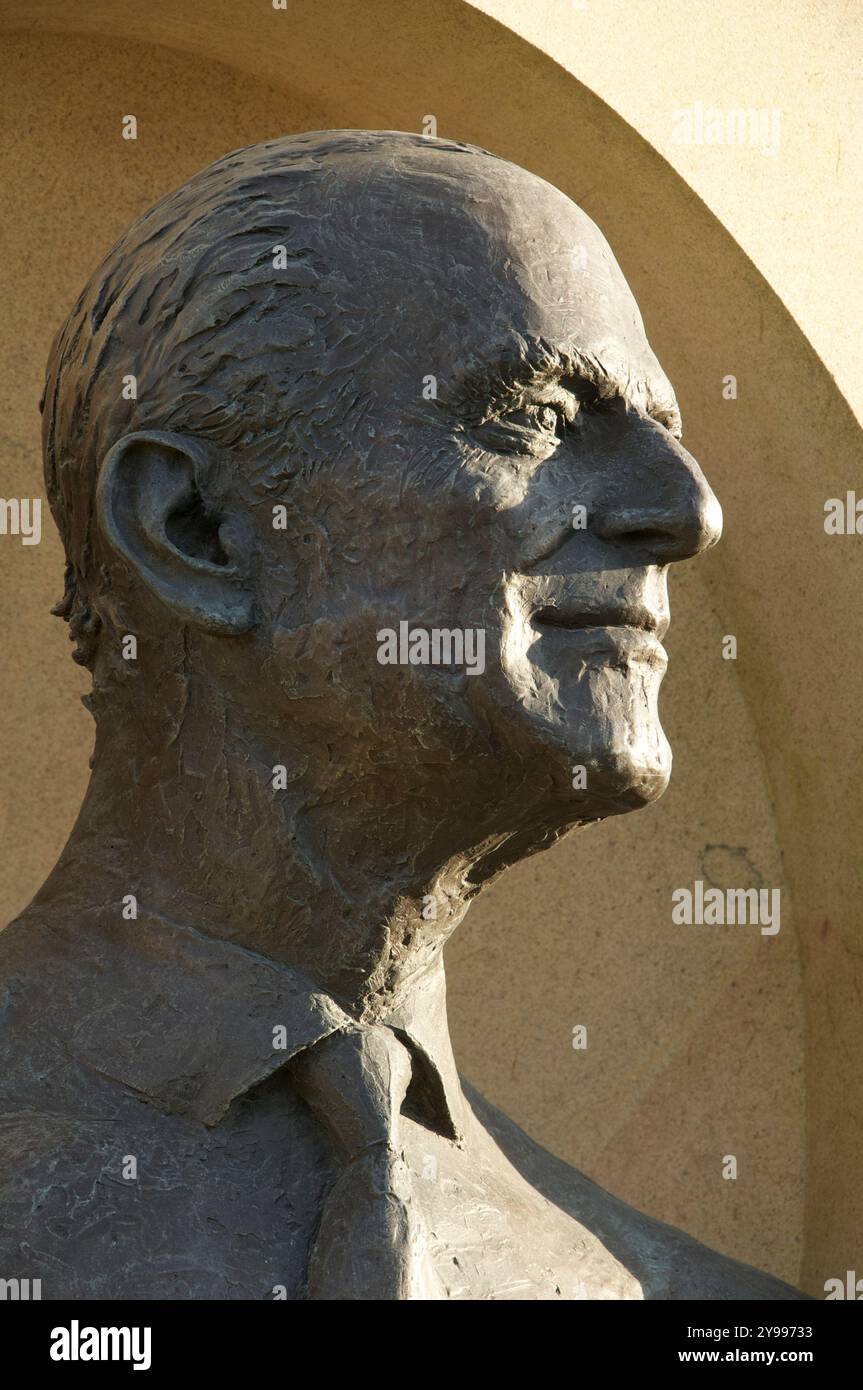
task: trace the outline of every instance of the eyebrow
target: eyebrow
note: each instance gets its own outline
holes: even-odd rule
[[[472,421],[487,413],[489,406],[499,405],[528,389],[546,384],[566,386],[569,381],[577,394],[579,386],[592,388],[600,399],[618,398],[643,410],[678,438],[683,431],[678,403],[670,389],[658,395],[650,381],[633,378],[623,370],[615,371],[613,364],[606,364],[595,355],[574,347],[564,348],[539,338],[520,337],[491,354],[491,361],[471,361],[453,381],[445,402],[455,412]]]

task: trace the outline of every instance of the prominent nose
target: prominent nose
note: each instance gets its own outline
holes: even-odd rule
[[[648,551],[655,560],[665,563],[687,559],[715,544],[722,533],[722,513],[720,505],[696,461],[671,434],[655,421],[638,411],[622,443],[619,476],[627,480],[625,489],[613,489],[605,506],[600,506],[592,519],[591,529],[603,539]]]

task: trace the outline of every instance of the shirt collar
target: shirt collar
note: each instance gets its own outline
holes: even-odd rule
[[[87,991],[68,1044],[78,1061],[129,1088],[159,1109],[216,1125],[236,1099],[298,1055],[336,1031],[357,1026],[356,1020],[300,971],[234,943],[224,941],[158,915],[148,914],[133,922],[115,922],[88,929],[76,946],[96,972],[100,988]],[[375,1021],[394,1030],[412,1053],[417,1086],[412,1087],[419,1119],[455,1141],[461,1142],[463,1101],[447,1027],[443,967],[439,957],[396,1006]]]

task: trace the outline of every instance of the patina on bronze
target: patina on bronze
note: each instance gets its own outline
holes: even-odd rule
[[[51,353],[43,407],[47,493],[69,557],[61,613],[92,676],[96,740],[90,788],[66,850],[32,905],[0,937],[3,1012],[0,1151],[3,1273],[42,1280],[42,1298],[537,1299],[797,1298],[796,1291],[636,1212],[545,1152],[458,1079],[446,1025],[442,948],[475,894],[500,871],[577,827],[649,804],[666,788],[671,756],[656,713],[667,621],[666,568],[714,544],[722,527],[718,504],[681,439],[675,394],[646,341],[639,310],[600,231],[565,195],[484,150],[405,133],[339,131],[288,137],[227,155],[144,215],[109,254],[74,308]]]

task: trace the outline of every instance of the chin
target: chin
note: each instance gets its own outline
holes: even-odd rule
[[[568,833],[591,822],[643,808],[660,797],[669,783],[671,768],[671,750],[659,725],[645,741],[637,740],[627,746],[594,744],[579,760],[587,772],[587,783],[583,790],[573,789],[570,750],[561,746],[556,730],[540,730],[534,723],[529,741],[524,728],[511,745],[522,760],[530,749],[531,776],[519,786],[517,798],[512,801],[509,833],[491,838],[477,856],[467,877],[474,892],[512,864],[551,847]],[[506,803],[506,792],[502,789],[501,804]]]
[[[478,682],[472,691],[474,712],[481,716],[481,724],[494,733],[495,758],[514,773],[501,797],[511,803],[515,821],[531,820],[559,827],[639,809],[657,800],[668,787],[673,757],[658,715],[658,698],[665,665],[628,660],[615,663],[574,661],[570,659],[543,668],[536,662],[515,662],[488,683]]]
[[[588,770],[588,781],[585,796],[587,801],[598,808],[597,814],[605,816],[640,809],[656,801],[666,791],[671,775],[671,751],[660,728],[658,742],[652,741],[649,747],[623,750],[611,750]]]
[[[524,723],[511,743],[517,745],[523,763],[529,761],[533,772],[530,781],[550,823],[575,823],[640,809],[659,799],[669,785],[673,754],[658,718],[627,719],[613,718],[604,710],[590,717],[585,711],[576,726],[542,718],[534,711],[523,711]]]

